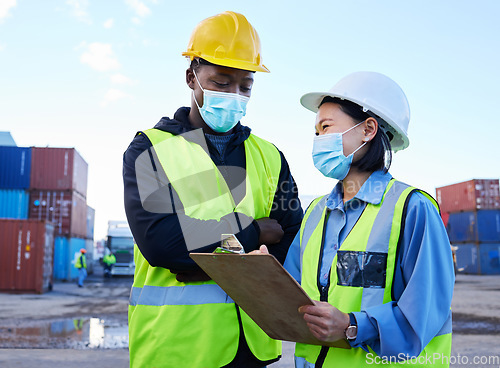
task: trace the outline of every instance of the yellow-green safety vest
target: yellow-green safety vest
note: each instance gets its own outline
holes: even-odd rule
[[[86,258],[85,254],[80,254],[77,259],[75,263],[75,267],[79,269],[83,267],[85,270],[87,267],[86,262]]]
[[[418,189],[392,179],[386,187],[381,203],[376,205],[368,203],[359,219],[340,247],[332,263],[333,267],[330,276],[328,292],[319,289],[317,278],[324,239],[324,230],[328,215],[326,204],[327,196],[321,197],[312,202],[304,217],[300,230],[301,264],[301,285],[313,300],[324,300],[346,313],[362,311],[372,307],[393,301],[392,286],[398,245],[402,232],[402,225],[406,206],[411,194]],[[384,361],[369,348],[370,354],[359,348],[346,349],[303,344],[297,343],[295,351],[296,367],[371,367],[377,365],[388,366],[389,359]],[[451,310],[448,319],[436,336],[432,339],[417,358],[406,362],[389,364],[394,365],[436,367],[449,367],[451,348]],[[426,193],[422,192],[437,207],[435,200]],[[429,357],[436,358],[439,353],[439,359],[425,359]],[[429,360],[435,364],[429,365]],[[414,364],[421,362],[425,364]]]
[[[112,254],[108,254],[110,255],[105,255],[103,258],[103,262],[108,265],[112,265],[116,263],[116,257]]]
[[[218,368],[230,363],[237,353],[240,331],[240,319],[246,340],[251,351],[261,361],[273,360],[281,356],[281,342],[271,339],[250,319],[214,281],[182,283],[176,280],[175,274],[164,268],[151,266],[142,255],[136,245],[134,251],[135,273],[129,306],[129,338],[130,366],[139,368],[150,367],[191,367]],[[246,160],[246,196],[236,205],[221,173],[206,151],[199,145],[176,135],[155,129],[142,132],[149,138],[154,152],[183,205],[185,213],[189,217],[206,220],[217,219],[236,211],[256,219],[269,216],[277,187],[281,166],[281,157],[278,150],[270,143],[252,134],[244,141]],[[204,173],[198,179],[196,173]]]

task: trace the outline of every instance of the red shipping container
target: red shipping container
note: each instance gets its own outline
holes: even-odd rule
[[[33,147],[32,152],[30,188],[40,190],[75,190],[86,198],[87,191],[88,171],[88,164],[74,148],[43,148]]]
[[[473,180],[442,187],[436,189],[436,197],[442,212],[446,212],[450,213],[464,211],[470,211],[486,209],[500,209],[500,192],[498,179],[473,179]]]
[[[82,195],[75,191],[61,190],[30,190],[29,219],[44,220],[53,223],[55,227],[54,232],[54,236],[65,236],[86,238],[87,228],[87,207],[86,200]]]
[[[53,233],[54,229],[53,225],[43,221],[2,219],[0,222],[0,291],[32,292],[41,293],[52,289],[52,276],[53,254],[54,238]]]

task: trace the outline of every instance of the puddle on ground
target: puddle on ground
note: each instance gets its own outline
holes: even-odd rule
[[[46,321],[34,321],[28,326],[24,326],[6,327],[0,326],[0,348],[60,348],[83,349],[119,349],[128,347],[128,327],[121,322],[109,319],[91,318],[82,318],[80,319],[70,319]]]

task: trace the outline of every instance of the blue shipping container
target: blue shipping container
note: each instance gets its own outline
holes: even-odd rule
[[[477,274],[479,270],[478,269],[478,256],[477,245],[468,243],[469,244],[452,244],[457,247],[456,254],[457,268],[459,273],[472,274]]]
[[[68,237],[55,237],[54,248],[54,260],[53,275],[54,279],[59,280],[68,280],[69,275],[68,272],[68,266],[69,262],[68,261],[69,257],[68,246]]]
[[[492,244],[483,243],[479,245],[480,261],[480,273],[486,275],[500,274],[500,262],[499,257],[500,247],[500,243]]]
[[[80,249],[85,247],[85,239],[64,237],[55,237],[54,254],[54,279],[58,280],[71,281],[75,280],[78,276],[78,271],[75,266],[75,263],[80,253]]]
[[[31,147],[26,147],[0,146],[0,189],[28,189],[30,186],[31,164]]]
[[[24,219],[28,219],[29,198],[29,194],[27,191],[18,189],[0,189],[0,218]]]
[[[448,233],[451,243],[470,242],[500,242],[500,210],[480,210],[476,211],[470,211],[466,212],[450,213],[447,226]]]

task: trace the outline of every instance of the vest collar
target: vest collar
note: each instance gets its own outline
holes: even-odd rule
[[[366,203],[370,203],[376,205],[381,203],[384,192],[392,177],[391,173],[385,173],[381,170],[373,172],[363,185],[355,196],[348,203],[356,199]],[[338,208],[343,210],[344,206],[343,201],[343,191],[342,182],[339,181],[328,196],[326,206],[331,210]]]

